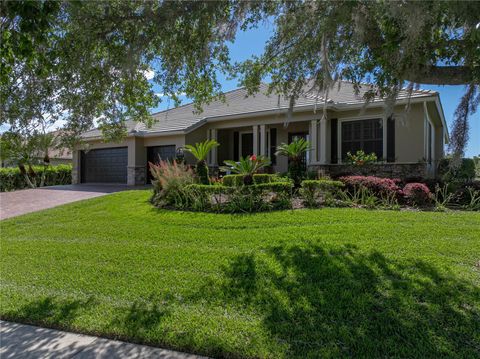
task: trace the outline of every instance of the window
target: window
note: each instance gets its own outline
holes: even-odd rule
[[[341,131],[342,159],[345,160],[348,152],[354,153],[362,149],[366,154],[375,153],[378,159],[383,159],[383,121],[380,119],[370,119],[368,120],[361,120],[342,122],[341,127]]]

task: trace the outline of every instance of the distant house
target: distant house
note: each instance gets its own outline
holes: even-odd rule
[[[130,185],[144,184],[147,180],[147,162],[159,159],[174,159],[177,150],[187,144],[192,144],[208,139],[216,139],[221,145],[212,151],[208,159],[209,164],[213,169],[223,164],[224,160],[256,154],[270,157],[274,171],[287,172],[288,159],[274,156],[276,145],[292,141],[295,137],[303,137],[310,141],[312,149],[306,159],[308,169],[334,175],[343,172],[347,152],[355,152],[361,149],[368,153],[374,152],[381,161],[375,168],[375,173],[383,176],[405,177],[409,176],[426,177],[435,176],[438,161],[444,156],[444,145],[448,140],[447,128],[438,92],[417,90],[409,96],[407,91],[401,91],[395,104],[393,116],[387,118],[385,100],[378,97],[366,106],[363,97],[365,90],[356,95],[350,82],[342,82],[340,87],[336,86],[325,95],[316,91],[307,92],[296,101],[291,118],[287,122],[289,101],[283,97],[265,94],[268,85],[262,85],[260,93],[248,97],[244,87],[225,93],[226,102],[215,101],[205,106],[201,114],[195,113],[193,103],[151,115],[158,121],[150,128],[132,121],[127,123],[128,137],[119,144],[103,143],[100,130],[92,130],[84,134],[84,139],[90,144],[88,152],[78,150],[73,152],[73,182],[97,182],[126,183]],[[326,102],[327,117],[323,118],[323,107]],[[193,158],[186,156],[187,162],[194,163]]]

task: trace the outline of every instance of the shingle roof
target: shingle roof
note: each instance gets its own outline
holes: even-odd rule
[[[197,113],[192,103],[152,114],[156,121],[151,128],[147,128],[145,124],[128,121],[126,125],[128,132],[149,133],[163,133],[177,131],[186,131],[199,125],[208,119],[223,116],[232,116],[255,112],[264,111],[287,110],[291,101],[285,97],[272,94],[266,95],[268,84],[262,84],[259,92],[254,95],[248,96],[244,87],[225,93],[225,101],[216,100],[205,106],[204,104],[202,113]],[[365,101],[363,96],[369,89],[368,85],[362,86],[359,93],[355,94],[353,84],[348,82],[341,82],[340,86],[335,86],[326,93],[313,90],[308,90],[296,100],[295,108],[306,106],[324,105],[326,95],[326,101],[328,105],[343,106],[360,104]],[[433,96],[438,93],[428,90],[416,90],[411,93],[411,98]],[[101,135],[100,131],[95,129],[84,134],[85,137],[96,137]],[[402,90],[396,99],[404,99],[408,97],[408,90]],[[380,97],[374,101],[383,101]]]

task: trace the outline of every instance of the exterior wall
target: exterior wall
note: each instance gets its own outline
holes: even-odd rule
[[[145,183],[147,171],[147,148],[151,146],[173,145],[177,148],[203,141],[208,138],[208,134],[213,128],[220,145],[217,151],[217,164],[222,165],[224,160],[233,158],[233,135],[234,131],[253,131],[253,126],[265,125],[266,131],[272,128],[277,128],[277,145],[288,142],[288,133],[305,132],[310,133],[310,141],[316,144],[309,155],[311,160],[309,164],[311,169],[315,170],[319,169],[328,170],[333,174],[343,171],[347,167],[336,165],[329,165],[331,157],[331,119],[338,119],[338,131],[341,135],[341,121],[360,119],[375,118],[385,119],[385,110],[381,107],[375,108],[363,108],[345,111],[327,111],[327,120],[321,120],[323,113],[320,107],[316,113],[312,111],[304,112],[295,112],[287,122],[287,114],[265,115],[218,121],[210,121],[184,135],[160,136],[130,137],[118,144],[104,143],[98,140],[90,142],[90,149],[128,146],[128,185]],[[405,105],[399,105],[394,108],[395,126],[395,155],[396,159],[394,164],[385,164],[375,170],[395,177],[405,177],[403,172],[424,173],[424,161],[426,154],[425,135],[425,122],[429,117],[434,129],[434,157],[436,161],[443,157],[444,131],[440,117],[434,103],[425,104],[421,103],[412,103],[409,111],[405,113]],[[274,170],[278,172],[286,172],[288,165],[287,158],[279,156]],[[79,182],[80,176],[78,151],[75,151],[73,161],[74,180]],[[195,159],[187,152],[185,158],[188,164],[195,164]],[[386,148],[386,131],[384,131],[384,153]],[[341,149],[341,136],[339,138],[337,151]],[[316,142],[311,136],[316,133]],[[261,143],[260,134],[256,140]],[[429,165],[431,173],[433,165]],[[403,164],[408,166],[396,166]]]
[[[416,103],[411,105],[410,111],[405,112],[403,105],[394,107],[395,127],[395,152],[396,162],[401,163],[416,163],[424,160],[425,155],[424,150],[424,109],[422,103]],[[330,119],[337,118],[339,121],[338,131],[341,132],[341,122],[347,120],[374,118],[385,118],[385,113],[383,108],[368,108],[349,111],[335,112],[329,112],[328,117]],[[327,138],[330,139],[330,126],[328,126],[328,133]],[[330,153],[330,143],[327,148]],[[331,157],[329,152],[328,160]],[[338,146],[341,147],[341,142]]]
[[[207,138],[207,127],[203,126],[199,128],[198,128],[191,132],[185,135],[185,144],[195,145],[195,143],[199,143],[205,141]],[[192,165],[196,163],[194,156],[189,153],[185,153],[185,159],[187,163]],[[220,144],[221,147],[225,144]]]

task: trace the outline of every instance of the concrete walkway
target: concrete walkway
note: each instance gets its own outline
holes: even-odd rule
[[[145,358],[168,359],[196,359],[207,358],[194,355],[146,346],[133,344],[112,340],[48,329],[32,326],[8,322],[0,321],[0,358],[4,359],[43,358],[73,358],[77,359],[98,358]]]
[[[148,186],[134,187],[123,185],[87,184],[81,184],[79,185],[68,185],[45,187],[34,189],[26,189],[17,191],[0,193],[0,220],[21,215],[23,214],[37,211],[58,206],[64,204],[105,195],[125,190],[140,189],[146,188]]]

